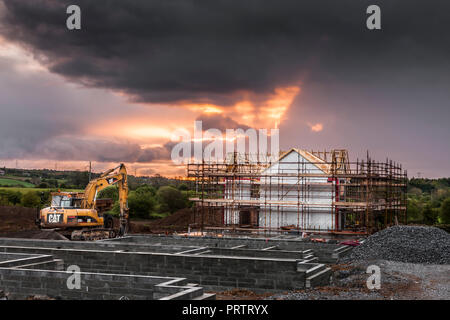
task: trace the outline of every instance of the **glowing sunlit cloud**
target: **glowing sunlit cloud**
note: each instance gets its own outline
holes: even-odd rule
[[[300,92],[300,88],[296,86],[280,88],[275,88],[275,92],[262,108],[262,114],[266,117],[274,121],[275,128],[277,128],[283,119],[284,115],[291,105],[294,99],[298,94]]]
[[[250,127],[272,127],[277,128],[284,119],[284,116],[295,98],[300,93],[300,87],[295,86],[276,88],[272,94],[267,95],[266,99],[257,103],[252,102],[257,99],[259,95],[248,92],[241,92],[243,98],[233,105],[228,107],[211,104],[182,104],[181,106],[195,112],[199,112],[203,114],[221,114],[224,116],[229,117],[237,122]]]
[[[234,105],[234,113],[238,114],[242,123],[246,125],[251,126],[253,125],[256,118],[255,111],[255,106],[249,101],[240,101]]]
[[[160,144],[156,143],[154,144],[141,144],[140,147],[145,149],[148,148],[160,148],[164,147],[163,144]]]
[[[142,127],[138,127],[126,128],[123,130],[129,134],[127,135],[134,136],[140,138],[159,138],[157,137],[170,139],[172,133],[173,132],[165,128],[151,126],[144,126]]]
[[[33,56],[18,45],[8,42],[1,37],[0,38],[0,58],[10,59],[21,63],[14,63],[15,70],[21,73],[32,73],[46,71],[46,68],[33,58]]]
[[[184,106],[193,111],[200,111],[201,113],[208,114],[219,114],[223,113],[223,111],[222,107],[216,105],[208,104],[188,104]]]
[[[308,124],[310,127],[311,131],[315,132],[319,132],[323,130],[323,124],[321,123],[317,123],[315,124]]]
[[[127,139],[137,141],[141,144],[162,144],[170,140],[173,132],[177,129],[187,128],[192,127],[195,117],[190,118],[181,118],[169,117],[168,114],[161,113],[155,116],[151,114],[144,114],[140,117],[133,117],[116,120],[118,119],[109,120],[97,123],[95,127],[90,126],[85,128],[84,134],[92,136],[109,138],[113,137],[121,139]],[[185,117],[187,116],[181,113],[176,113]]]

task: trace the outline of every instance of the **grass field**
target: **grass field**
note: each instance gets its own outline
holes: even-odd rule
[[[34,188],[34,184],[24,181],[14,179],[6,178],[0,178],[0,185],[3,186],[10,186],[28,188]]]
[[[0,190],[7,190],[14,191],[18,191],[22,193],[25,193],[29,191],[33,191],[40,192],[49,191],[56,192],[58,189],[52,188],[40,188],[20,187],[0,187]],[[61,191],[70,192],[84,192],[84,190],[78,189],[59,189]]]

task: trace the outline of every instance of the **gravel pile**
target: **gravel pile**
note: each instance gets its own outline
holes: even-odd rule
[[[348,257],[349,260],[386,260],[413,263],[436,264],[450,264],[450,234],[445,231],[435,227],[415,226],[395,226],[383,230],[374,234],[367,238],[365,242],[359,246],[354,248],[352,252]]]

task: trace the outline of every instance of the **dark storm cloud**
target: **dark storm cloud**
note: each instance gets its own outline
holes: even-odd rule
[[[448,13],[450,2],[442,0],[428,1],[426,6],[419,0],[404,1],[330,0],[304,1],[265,1],[213,0],[209,1],[181,0],[168,1],[108,0],[97,1],[87,0],[2,0],[6,8],[0,34],[13,41],[18,41],[34,51],[51,70],[74,81],[90,85],[121,90],[133,96],[133,100],[147,102],[169,102],[184,101],[211,102],[227,105],[239,98],[240,89],[262,94],[271,92],[275,87],[295,84],[301,81],[380,81],[404,70],[415,69],[413,76],[420,77],[423,69],[449,70],[449,44],[442,37],[448,30]],[[65,8],[70,4],[78,4],[82,10],[82,31],[68,31],[65,26]],[[366,9],[369,4],[378,4],[382,10],[382,31],[368,31],[365,25]]]

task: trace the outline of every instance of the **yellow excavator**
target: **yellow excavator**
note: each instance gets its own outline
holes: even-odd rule
[[[128,232],[129,212],[127,201],[128,194],[127,171],[124,163],[103,173],[97,178],[90,181],[86,187],[84,193],[68,192],[58,192],[52,193],[52,198],[50,207],[45,208],[40,211],[38,222],[41,229],[54,229],[60,231],[62,234],[69,235],[72,240],[96,240],[116,237],[116,235],[123,236]],[[118,233],[114,230],[114,226],[112,217],[103,213],[105,209],[101,200],[97,200],[97,194],[106,187],[117,184],[119,191],[120,217],[120,225]]]

